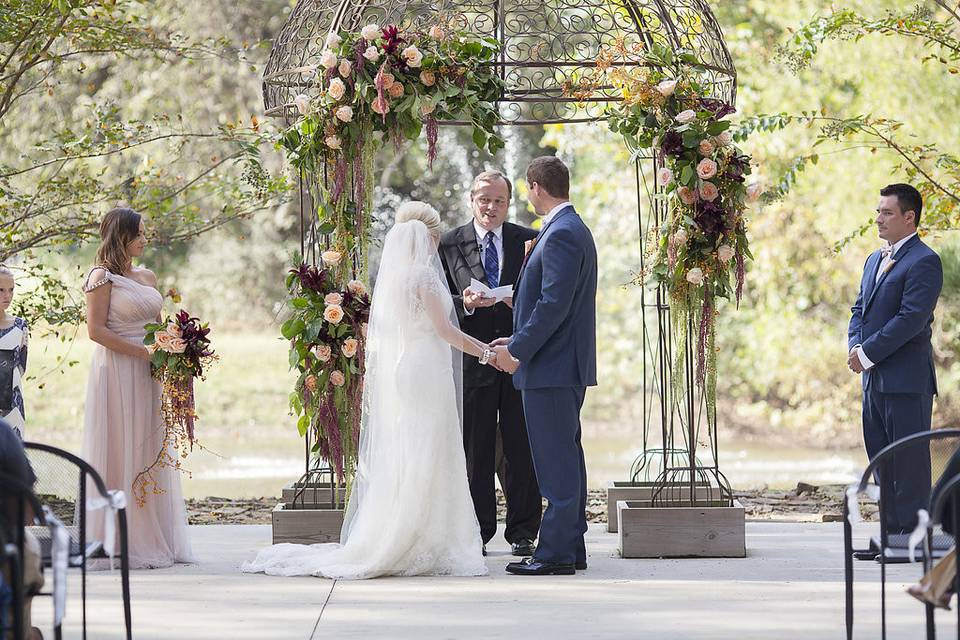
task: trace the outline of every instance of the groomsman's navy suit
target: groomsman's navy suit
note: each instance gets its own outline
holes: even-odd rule
[[[862,373],[864,442],[871,459],[885,446],[907,435],[930,429],[933,398],[937,389],[931,341],[933,314],[943,283],[942,265],[939,256],[920,240],[918,235],[906,241],[892,256],[894,262],[878,276],[884,256],[879,250],[868,257],[848,330],[848,350],[860,345],[873,366]],[[929,455],[926,448],[917,447],[912,451],[896,457],[890,478],[881,478],[894,493],[894,506],[886,523],[889,530],[910,530],[916,525],[918,508],[928,508],[931,481]]]
[[[521,362],[514,376],[514,385],[521,391],[534,464],[541,493],[548,501],[534,558],[539,561],[565,564],[584,563],[586,559],[583,535],[586,531],[586,474],[581,439],[580,411],[587,387],[596,385],[596,317],[597,253],[592,234],[571,205],[554,215],[539,234],[521,272],[514,296],[514,332],[507,348]]]

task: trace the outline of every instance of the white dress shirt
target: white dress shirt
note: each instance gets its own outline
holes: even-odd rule
[[[546,227],[559,212],[568,207],[573,205],[570,203],[572,202],[566,201],[554,207],[547,215],[543,217],[541,226],[541,230],[545,229]]]
[[[914,232],[893,244],[890,253],[883,257],[878,267],[875,279],[876,283],[884,273],[888,266],[894,259],[896,254],[905,243],[918,233]],[[874,366],[874,362],[867,357],[861,345],[854,346],[861,364],[864,370],[868,370]]]

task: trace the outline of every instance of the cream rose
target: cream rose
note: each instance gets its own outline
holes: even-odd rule
[[[658,181],[661,185],[666,186],[673,182],[673,173],[668,167],[664,167],[659,169],[657,173],[657,177]]]
[[[166,352],[170,352],[171,342],[174,338],[165,331],[156,331],[154,335],[157,348]]]
[[[325,344],[322,344],[315,347],[314,351],[317,358],[321,362],[328,362],[330,359],[332,354],[332,350],[330,346]]]
[[[328,49],[333,49],[339,46],[342,42],[342,38],[338,34],[334,33],[329,33],[326,39],[325,46]]]
[[[410,67],[416,68],[421,66],[423,55],[416,46],[411,45],[403,50],[401,54],[404,59]]]
[[[308,96],[304,94],[300,94],[295,97],[293,103],[296,108],[301,115],[304,115],[308,113],[310,109],[310,100]]]
[[[719,191],[717,186],[711,182],[704,182],[700,188],[700,195],[705,201],[712,202],[719,196]]]
[[[185,340],[181,338],[176,337],[172,337],[170,341],[170,346],[169,350],[171,353],[180,354],[185,352],[187,344]]]
[[[676,89],[677,85],[677,80],[662,80],[656,87],[658,92],[664,97],[669,97],[673,95]]]
[[[323,315],[325,320],[335,325],[340,323],[344,316],[343,308],[338,305],[330,305],[325,308]]]
[[[336,109],[335,114],[336,118],[344,122],[350,122],[353,118],[353,111],[351,107],[347,106],[343,106]]]
[[[687,272],[686,276],[686,280],[692,284],[696,286],[702,285],[704,281],[704,274],[701,268],[693,268]]]
[[[340,370],[336,370],[331,373],[330,377],[330,381],[334,386],[339,387],[343,386],[345,383],[345,376]]]
[[[324,301],[326,305],[341,305],[343,301],[343,296],[339,293],[335,292],[331,292],[324,297]]]
[[[374,63],[378,61],[380,54],[376,47],[372,45],[367,47],[362,56],[369,61]]]
[[[320,63],[324,68],[328,69],[332,69],[337,66],[338,62],[337,56],[331,51],[327,50],[322,52],[320,59]]]
[[[719,247],[717,251],[718,258],[725,263],[730,261],[734,257],[735,251],[733,247],[729,245],[724,244]]]
[[[352,71],[352,65],[350,61],[343,58],[339,63],[338,68],[338,72],[343,78],[349,77]]]
[[[359,343],[355,338],[347,338],[343,343],[341,350],[344,356],[348,358],[354,357],[358,351]]]
[[[366,25],[362,28],[360,33],[362,38],[368,41],[374,41],[380,38],[381,32],[380,27],[376,24],[371,23]]]
[[[391,98],[399,98],[404,95],[404,86],[401,82],[396,82],[392,84],[387,92]]]
[[[340,252],[333,250],[324,251],[321,255],[321,258],[324,265],[333,267],[338,265],[342,258],[342,254]]]
[[[708,140],[704,140],[700,142],[698,149],[701,155],[706,156],[710,156],[715,150],[715,146]]]
[[[688,109],[678,114],[675,118],[676,121],[682,124],[690,123],[696,119],[696,112]]]
[[[337,150],[341,149],[341,141],[339,137],[335,135],[331,135],[326,137],[324,141],[327,146],[332,149]]]
[[[713,177],[717,174],[718,167],[716,162],[708,158],[703,158],[697,166],[697,173],[700,178],[704,180],[707,180]]]
[[[328,93],[333,99],[338,101],[342,99],[346,92],[346,86],[342,80],[338,78],[333,78],[330,82],[328,89]]]
[[[694,204],[697,200],[697,194],[691,188],[684,186],[680,186],[677,191],[678,196],[684,204],[689,205]]]
[[[433,71],[429,70],[424,70],[420,72],[419,77],[421,83],[428,87],[434,86],[436,82],[436,75]]]
[[[350,280],[347,284],[347,288],[352,294],[357,295],[362,295],[366,293],[366,287],[361,281],[357,280]]]

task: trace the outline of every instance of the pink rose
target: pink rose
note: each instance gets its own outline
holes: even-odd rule
[[[353,117],[353,111],[351,107],[347,106],[343,106],[336,109],[335,113],[335,117],[343,122],[348,122],[352,121]]]
[[[352,70],[352,66],[351,62],[343,58],[338,65],[338,72],[341,76],[345,78],[350,75]]]
[[[704,140],[700,142],[698,149],[701,155],[705,156],[709,156],[713,153],[715,149],[713,144],[708,140]]]
[[[328,362],[330,359],[332,354],[332,350],[330,346],[325,344],[320,344],[322,345],[317,345],[314,349],[315,354],[317,358],[320,362]]]
[[[704,180],[707,180],[713,177],[717,174],[718,167],[716,162],[708,158],[704,158],[697,166],[697,173],[700,178]]]
[[[658,170],[657,175],[658,182],[660,182],[662,186],[667,186],[673,182],[673,173],[668,167],[664,167]]]
[[[324,297],[324,301],[326,305],[341,305],[343,301],[343,296],[339,293],[335,292],[331,292]]]
[[[371,45],[367,47],[362,56],[369,61],[375,63],[379,58],[380,54],[376,46]]]
[[[699,286],[703,284],[704,280],[704,274],[701,268],[694,268],[687,272],[686,276],[686,280],[695,286]]]
[[[711,182],[704,182],[700,188],[700,196],[705,200],[712,203],[719,195],[719,191],[716,185]]]
[[[719,247],[717,251],[717,255],[721,262],[725,263],[730,261],[735,255],[735,251],[733,247],[729,245],[725,244]]]
[[[398,98],[404,95],[404,85],[399,82],[394,82],[387,91],[391,98]]]
[[[356,339],[352,338],[347,338],[344,342],[341,348],[342,354],[348,358],[351,358],[355,356],[359,347],[359,343]]]
[[[683,203],[687,205],[692,205],[696,202],[698,198],[697,193],[692,190],[686,186],[681,186],[677,191],[678,196]]]
[[[340,370],[336,370],[331,373],[330,378],[330,382],[335,386],[339,387],[344,385],[345,381],[345,376]]]
[[[357,280],[350,280],[347,284],[347,288],[352,294],[357,295],[361,295],[365,294],[367,290],[365,286],[361,281]]]
[[[420,109],[421,115],[427,116],[431,114],[435,109],[435,105],[431,102],[427,101],[422,103]]]
[[[688,109],[678,114],[675,118],[676,121],[682,124],[690,123],[696,119],[696,112]]]
[[[182,337],[182,331],[179,325],[174,322],[169,322],[166,328],[166,333],[175,338],[179,338]]]
[[[430,27],[429,32],[430,37],[438,40],[443,39],[444,35],[444,29],[439,25],[434,25]]]

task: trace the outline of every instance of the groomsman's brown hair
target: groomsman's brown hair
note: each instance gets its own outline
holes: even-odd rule
[[[880,192],[880,196],[896,196],[902,213],[909,211],[914,211],[914,226],[919,228],[923,205],[922,196],[918,190],[909,184],[897,183],[884,187]]]
[[[556,156],[542,156],[533,160],[527,168],[526,179],[528,185],[535,183],[539,184],[549,195],[555,198],[568,198],[570,180],[568,167]]]

